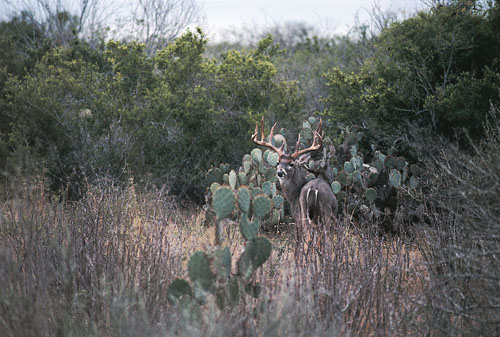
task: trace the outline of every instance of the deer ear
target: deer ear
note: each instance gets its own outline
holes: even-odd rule
[[[295,162],[296,165],[303,165],[309,162],[311,158],[311,156],[308,152],[307,154],[305,154],[296,159]]]

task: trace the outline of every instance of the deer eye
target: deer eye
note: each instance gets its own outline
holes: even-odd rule
[[[293,168],[294,167],[294,163],[292,162],[288,165]]]

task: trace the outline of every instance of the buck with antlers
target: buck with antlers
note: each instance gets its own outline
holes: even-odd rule
[[[321,148],[323,136],[321,119],[314,134],[312,145],[305,149],[299,150],[300,142],[300,134],[296,145],[295,152],[287,155],[284,151],[284,142],[279,149],[271,143],[274,135],[275,123],[271,129],[269,137],[269,141],[265,141],[264,128],[264,117],[261,122],[260,140],[258,139],[259,129],[257,122],[255,131],[252,137],[252,141],[257,144],[268,148],[276,152],[279,157],[279,163],[277,169],[277,174],[283,194],[286,199],[290,204],[293,217],[298,229],[297,234],[309,244],[311,240],[311,224],[327,226],[336,212],[338,205],[337,200],[329,184],[325,179],[317,178],[307,181],[308,170],[304,166],[309,156],[302,156],[312,151],[315,151]]]

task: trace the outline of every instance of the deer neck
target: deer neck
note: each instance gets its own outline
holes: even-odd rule
[[[306,178],[307,170],[302,167],[298,167],[292,171],[290,176],[281,183],[281,189],[285,197],[291,205],[298,202],[300,194],[302,188],[307,182]]]

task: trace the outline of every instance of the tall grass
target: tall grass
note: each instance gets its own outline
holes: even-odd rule
[[[284,237],[272,237],[275,247],[272,259],[256,276],[263,286],[263,294],[258,300],[248,299],[235,309],[221,312],[212,304],[207,305],[204,322],[190,323],[167,303],[166,288],[175,277],[184,276],[187,257],[197,249],[202,249],[213,241],[213,228],[203,226],[199,211],[182,209],[161,190],[137,193],[133,184],[126,188],[120,188],[108,182],[90,188],[82,201],[67,203],[52,200],[45,194],[44,183],[26,185],[3,201],[0,231],[0,278],[3,288],[0,294],[0,335],[5,336],[131,336],[196,335],[264,335],[296,336],[314,334],[391,334],[412,328],[406,319],[414,314],[415,308],[410,299],[417,294],[414,277],[423,282],[422,271],[412,259],[417,250],[398,239],[385,239],[368,231],[355,231],[352,226],[338,226],[333,234],[332,253],[322,256],[319,266],[296,264],[294,258],[294,244]],[[227,240],[234,255],[240,254],[242,240],[236,237],[234,225],[228,224]]]
[[[155,327],[151,324],[170,311],[164,295],[169,282],[176,275],[183,274],[182,261],[186,254],[185,243],[189,236],[191,218],[183,214],[161,189],[150,193],[136,194],[133,186],[124,190],[112,184],[103,183],[99,186],[91,187],[81,201],[74,203],[49,202],[43,184],[23,187],[18,195],[14,195],[2,204],[2,215],[0,237],[1,284],[5,286],[0,296],[0,318],[1,334],[9,336],[126,335],[138,329],[148,331]]]
[[[327,237],[324,253],[308,263],[302,263],[296,259],[292,229],[278,233],[267,233],[274,246],[272,257],[257,273],[255,278],[262,286],[262,295],[257,299],[248,297],[234,308],[219,310],[212,300],[205,304],[201,320],[191,320],[189,314],[168,304],[166,290],[173,278],[186,276],[186,261],[194,251],[205,248],[213,242],[214,229],[204,211],[193,206],[185,207],[171,198],[165,190],[152,188],[139,190],[133,181],[123,188],[106,181],[90,187],[78,203],[55,200],[45,193],[45,183],[27,183],[6,191],[0,206],[0,336],[423,336],[491,336],[500,334],[500,240],[499,236],[500,137],[494,136],[468,156],[444,143],[426,150],[433,160],[421,163],[427,167],[422,177],[422,193],[413,196],[393,219],[402,230],[390,236],[380,232],[380,224],[371,220],[357,220],[343,213]],[[242,249],[243,242],[234,223],[227,222],[224,240],[236,260]]]

